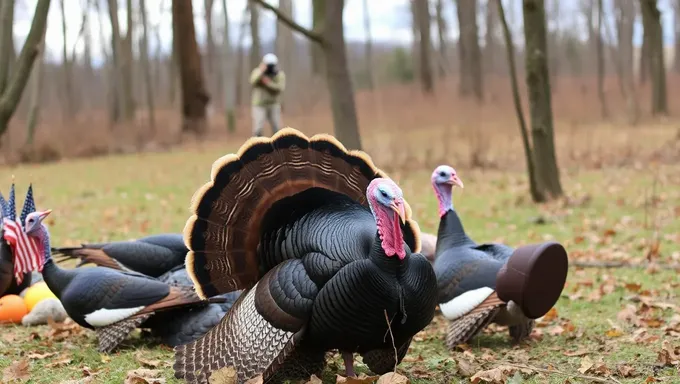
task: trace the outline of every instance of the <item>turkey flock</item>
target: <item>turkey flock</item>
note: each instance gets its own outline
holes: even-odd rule
[[[209,181],[195,192],[183,233],[159,234],[131,241],[85,244],[79,247],[53,248],[45,220],[52,210],[37,210],[30,185],[22,211],[17,219],[13,182],[8,201],[0,194],[2,218],[0,242],[0,296],[23,294],[33,281],[43,279],[68,316],[79,325],[95,331],[100,352],[112,352],[137,328],[148,330],[152,338],[175,349],[174,376],[189,383],[212,384],[211,376],[225,368],[234,369],[237,384],[260,376],[265,384],[321,376],[329,352],[337,351],[344,361],[344,376],[355,376],[354,357],[357,353],[370,371],[380,375],[394,370],[407,353],[415,335],[429,325],[438,312],[449,322],[442,340],[450,350],[469,341],[490,323],[506,325],[515,343],[530,335],[536,319],[546,314],[559,299],[568,273],[567,251],[558,243],[550,242],[514,248],[496,243],[478,243],[468,236],[452,201],[452,189],[465,186],[454,169],[446,165],[438,166],[431,175],[431,186],[438,202],[438,212],[417,212],[421,216],[439,214],[437,235],[422,234],[401,188],[373,163],[367,153],[347,149],[331,135],[319,134],[309,138],[293,128],[285,128],[270,138],[258,137],[248,139],[235,154],[229,154],[213,162]],[[61,262],[77,260],[77,268],[61,268]]]

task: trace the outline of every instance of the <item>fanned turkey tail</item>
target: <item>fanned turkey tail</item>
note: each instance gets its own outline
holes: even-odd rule
[[[240,383],[255,375],[263,374],[266,380],[273,380],[281,373],[287,375],[304,372],[306,377],[324,367],[323,351],[302,351],[296,344],[304,329],[305,319],[286,312],[277,306],[273,299],[265,304],[268,288],[265,282],[276,266],[289,265],[298,260],[258,259],[258,247],[262,227],[281,225],[289,218],[290,210],[271,214],[270,210],[276,203],[281,208],[284,199],[313,188],[320,188],[342,194],[367,207],[366,190],[372,179],[387,176],[374,166],[369,156],[361,151],[349,151],[332,136],[321,134],[309,138],[295,129],[285,127],[270,138],[254,137],[245,142],[237,153],[224,156],[213,163],[210,181],[197,190],[192,199],[191,215],[184,229],[184,240],[188,250],[185,265],[200,297],[210,297],[240,289],[246,290],[219,324],[198,340],[176,348],[175,376],[191,383],[206,383],[215,371],[230,366],[236,369]],[[405,241],[414,252],[420,251],[419,229],[411,217],[411,209],[406,205]],[[305,208],[326,202],[320,200],[306,203]],[[254,286],[260,288],[256,299]],[[262,317],[267,310],[267,318]]]

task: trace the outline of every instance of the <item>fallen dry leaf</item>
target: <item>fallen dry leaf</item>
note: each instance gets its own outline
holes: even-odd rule
[[[312,375],[308,381],[304,384],[321,384],[323,383],[322,380],[315,375]]]
[[[406,377],[400,374],[393,372],[389,372],[380,376],[376,384],[409,384],[410,380]]]
[[[57,355],[59,353],[55,352],[47,352],[42,354],[38,353],[31,352],[26,355],[26,357],[33,360],[33,359],[40,360],[53,356]]]
[[[128,371],[124,384],[165,384],[165,379],[158,377],[161,373],[161,370],[156,370],[141,368],[130,371]]]
[[[510,376],[518,372],[530,375],[535,373],[532,369],[526,368],[522,368],[515,366],[505,365],[501,365],[494,368],[477,372],[470,379],[472,384],[483,382],[495,384],[503,384],[507,383]]]
[[[137,352],[135,355],[135,359],[141,364],[149,368],[157,368],[163,363],[159,360],[151,360],[147,359],[142,356],[141,352]]]
[[[575,351],[565,351],[563,354],[566,356],[573,357],[580,356],[584,356],[590,353],[588,350],[583,349],[579,349]]]
[[[50,368],[61,367],[69,365],[72,361],[73,360],[67,357],[64,357],[56,361],[46,364],[46,367]]]
[[[637,310],[635,306],[629,303],[626,307],[617,314],[617,319],[622,322],[631,324],[638,327],[641,325],[640,319],[637,314]]]
[[[621,330],[617,329],[610,329],[605,332],[605,334],[606,336],[612,338],[619,337],[623,335],[623,333]]]
[[[369,376],[361,372],[358,377],[347,377],[336,375],[336,384],[371,384],[375,382],[380,376]]]
[[[628,365],[624,364],[617,366],[617,369],[620,375],[625,378],[628,377],[633,377],[635,374],[635,369],[632,367]]]
[[[578,370],[581,374],[585,374],[586,373],[594,366],[594,362],[587,356],[581,360],[581,362],[580,366]]]
[[[237,381],[237,373],[234,367],[229,366],[225,367],[219,369],[219,370],[215,371],[209,376],[208,380],[209,384],[235,384]]]
[[[662,342],[662,349],[658,353],[657,361],[663,366],[671,366],[680,365],[680,347],[674,348],[667,339]]]
[[[29,362],[25,359],[20,359],[22,360],[12,362],[10,366],[9,366],[3,370],[2,383],[8,383],[14,381],[22,381],[27,379],[30,377],[29,372]]]
[[[469,377],[475,374],[476,370],[476,369],[471,362],[465,359],[461,358],[459,359],[455,359],[457,366],[458,372],[461,376],[468,377]]]

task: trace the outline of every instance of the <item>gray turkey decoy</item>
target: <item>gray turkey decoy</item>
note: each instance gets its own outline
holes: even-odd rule
[[[154,277],[159,277],[173,268],[183,264],[188,250],[184,244],[182,234],[169,233],[149,236],[130,241],[119,241],[104,243],[83,244],[79,247],[72,247],[52,248],[53,256],[59,263],[68,259],[80,259],[78,266],[89,263],[118,270],[133,271]]]
[[[99,351],[110,352],[136,327],[143,327],[144,322],[156,314],[165,311],[184,309],[188,307],[202,307],[211,302],[224,302],[222,298],[206,300],[199,298],[191,287],[171,286],[155,279],[136,273],[125,272],[103,267],[97,267],[78,269],[62,269],[53,262],[50,255],[50,240],[48,230],[42,222],[51,210],[31,212],[26,219],[25,232],[28,237],[42,245],[43,251],[40,255],[42,274],[47,285],[62,303],[69,316],[79,325],[96,331],[99,341]]]
[[[27,215],[35,210],[32,195],[32,186],[29,186],[27,197],[21,212],[20,221],[16,221],[15,188],[14,183],[12,183],[8,202],[0,192],[0,297],[9,294],[20,294],[23,290],[31,285],[32,277],[30,271],[26,271],[22,266],[15,263],[15,258],[18,252],[28,252],[35,251],[29,248],[21,247],[22,242],[18,247],[17,236],[21,235],[20,225],[25,219]]]
[[[360,353],[370,370],[376,373],[388,372],[405,356],[413,336],[431,322],[436,305],[436,278],[430,262],[420,254],[419,227],[410,219],[411,211],[398,186],[373,164],[369,156],[360,151],[349,151],[331,135],[315,135],[311,139],[291,128],[285,128],[269,138],[250,138],[237,152],[218,159],[212,166],[211,180],[197,191],[192,200],[192,214],[185,227],[185,240],[189,250],[186,265],[198,293],[204,298],[240,289],[246,290],[219,324],[197,341],[176,348],[175,376],[191,383],[208,383],[211,375],[222,368],[234,367],[240,384],[261,374],[265,383],[319,375],[325,364],[325,351],[340,350],[349,376],[354,376],[353,353]],[[398,351],[396,359],[393,344]]]
[[[502,244],[478,244],[467,235],[460,218],[452,205],[452,188],[456,185],[464,187],[453,167],[442,165],[435,169],[431,177],[432,185],[438,200],[440,220],[437,238],[434,265],[438,283],[440,311],[449,321],[446,343],[449,348],[468,341],[491,322],[509,326],[509,334],[517,342],[532,332],[535,319],[547,313],[557,301],[564,287],[568,271],[568,259],[566,250],[560,244],[553,242],[525,246],[515,249]]]

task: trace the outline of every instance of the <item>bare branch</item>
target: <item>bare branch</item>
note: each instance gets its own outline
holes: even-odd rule
[[[301,26],[297,23],[291,18],[286,15],[277,8],[269,4],[263,0],[248,0],[258,4],[265,9],[269,10],[275,14],[278,20],[285,24],[290,28],[295,31],[303,35],[309,39],[321,45],[325,44],[323,39],[321,35],[318,31],[313,31]]]
[[[15,110],[20,100],[31,72],[31,69],[40,49],[45,49],[41,46],[42,42],[42,36],[46,27],[48,13],[50,4],[50,0],[39,0],[36,6],[33,21],[23,47],[17,61],[16,69],[12,74],[9,80],[7,88],[0,98],[0,134],[4,133],[8,122]]]

